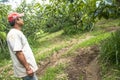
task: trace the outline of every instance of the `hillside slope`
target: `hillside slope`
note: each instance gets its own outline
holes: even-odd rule
[[[100,64],[98,63],[99,51],[99,46],[101,41],[105,39],[111,35],[111,32],[113,32],[118,29],[120,24],[119,19],[117,20],[102,20],[97,23],[96,24],[94,30],[90,32],[85,32],[80,34],[72,35],[64,35],[62,30],[51,34],[47,34],[47,33],[39,39],[38,40],[35,45],[31,45],[32,48],[34,53],[35,53],[35,57],[37,61],[39,68],[39,69],[37,72],[37,74],[39,78],[39,80],[102,80]],[[15,78],[13,75],[12,62],[10,60],[6,60],[1,62],[2,63],[5,65],[1,66],[0,67],[0,80],[20,80],[22,79]],[[5,63],[6,62],[8,63]]]

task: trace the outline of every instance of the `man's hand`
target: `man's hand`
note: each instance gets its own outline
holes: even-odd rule
[[[28,67],[30,68],[26,69],[26,71],[28,75],[29,76],[33,76],[33,72],[32,68]]]

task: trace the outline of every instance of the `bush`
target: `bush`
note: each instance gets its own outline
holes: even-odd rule
[[[102,62],[106,64],[110,64],[114,66],[115,65],[119,66],[120,64],[120,30],[115,31],[117,32],[112,33],[111,37],[107,38],[103,43],[102,41],[101,48],[101,52],[100,57]]]

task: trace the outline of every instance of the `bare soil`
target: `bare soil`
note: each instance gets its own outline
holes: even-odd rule
[[[101,80],[100,77],[100,68],[98,62],[97,58],[98,59],[99,50],[98,46],[93,46],[91,47],[80,49],[77,51],[77,56],[76,56],[72,59],[70,64],[66,70],[66,71],[68,75],[68,80]]]

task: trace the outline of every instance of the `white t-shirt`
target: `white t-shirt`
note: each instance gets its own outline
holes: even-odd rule
[[[30,66],[33,70],[34,73],[38,68],[35,60],[35,59],[33,55],[33,53],[30,47],[26,38],[23,33],[19,30],[13,28],[13,29],[10,30],[7,36],[7,41],[9,49],[13,64],[14,69],[14,73],[16,77],[23,77],[27,76],[25,67],[20,63],[16,56],[16,51],[22,51],[27,61],[30,65]]]

